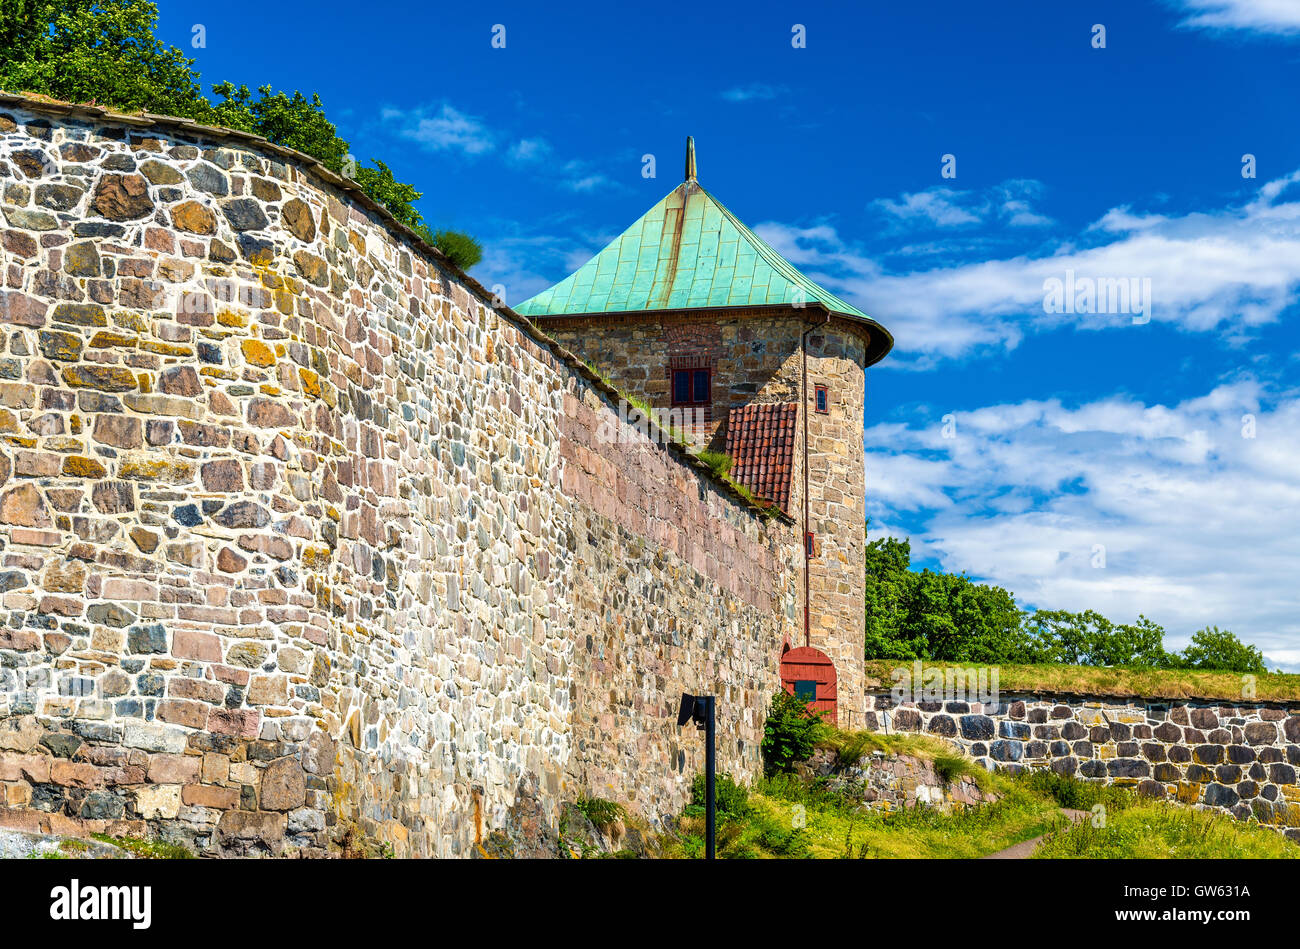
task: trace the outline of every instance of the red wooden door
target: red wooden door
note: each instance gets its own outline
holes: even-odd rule
[[[837,720],[837,675],[832,660],[819,650],[811,647],[799,647],[786,650],[781,658],[781,676],[782,686],[787,693],[794,695],[813,695],[809,705],[813,710],[826,713],[826,717],[833,722]]]

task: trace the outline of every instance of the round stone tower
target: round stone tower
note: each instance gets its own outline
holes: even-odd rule
[[[774,659],[786,690],[802,695],[845,727],[862,727],[864,708],[865,491],[863,445],[865,370],[889,353],[893,340],[883,326],[807,278],[750,230],[697,181],[693,142],[688,138],[685,180],[574,274],[515,308],[607,376],[619,389],[673,415],[673,421],[698,446],[729,453],[732,479],[781,509],[792,532],[791,554],[798,577],[798,607],[787,619],[787,639]]]

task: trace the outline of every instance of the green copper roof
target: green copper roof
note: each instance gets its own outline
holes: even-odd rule
[[[523,315],[534,317],[673,309],[820,303],[833,312],[870,324],[881,332],[874,358],[883,357],[893,343],[886,331],[858,309],[811,281],[741,222],[695,179],[694,144],[688,140],[686,180],[572,275],[514,308]]]

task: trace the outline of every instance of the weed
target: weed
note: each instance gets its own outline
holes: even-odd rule
[[[100,833],[90,835],[93,839],[115,846],[139,858],[150,859],[191,859],[194,855],[186,847],[161,840],[149,840],[130,836],[114,837]]]
[[[591,797],[582,797],[577,800],[574,806],[580,811],[596,826],[603,829],[623,820],[626,816],[626,809],[618,803],[603,799]]]

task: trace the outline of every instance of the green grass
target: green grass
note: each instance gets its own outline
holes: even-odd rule
[[[577,800],[574,806],[580,811],[598,828],[605,828],[623,819],[626,815],[626,811],[623,806],[615,802],[599,798],[583,797]]]
[[[1004,692],[1029,691],[1084,693],[1122,697],[1144,697],[1150,699],[1218,699],[1241,701],[1252,697],[1243,694],[1244,678],[1240,673],[1193,670],[1139,669],[1048,664],[1030,665],[1006,665],[991,663],[927,662],[924,667],[998,669],[998,689]],[[1254,699],[1265,701],[1300,702],[1300,675],[1268,673],[1253,676]],[[898,668],[911,669],[911,661],[874,659],[865,662],[869,687],[889,688],[893,683],[891,672]]]
[[[148,840],[131,836],[113,837],[106,834],[91,834],[92,838],[101,842],[110,844],[139,858],[150,859],[189,859],[194,856],[187,848],[161,840]]]
[[[1104,825],[1095,817],[1050,834],[1035,853],[1033,858],[1158,859],[1300,859],[1300,847],[1273,830],[1218,814],[1195,810],[1166,802],[1139,801],[1119,811],[1108,808],[1104,815]]]
[[[978,858],[1043,835],[1045,841],[1035,857],[1271,858],[1300,856],[1300,847],[1268,828],[1241,822],[1227,816],[1139,799],[1131,790],[1087,782],[1049,772],[1013,775],[984,771],[953,753],[928,747],[939,776],[955,781],[971,767],[984,776],[980,787],[998,796],[993,803],[954,808],[946,813],[925,805],[889,812],[867,808],[823,779],[783,773],[760,779],[745,793],[743,787],[719,796],[718,853],[721,858],[762,859],[925,858]],[[697,859],[704,852],[704,818],[699,794],[678,820],[676,833],[659,838],[658,856]],[[1073,826],[1061,808],[1094,812]],[[840,733],[842,740],[856,742],[856,735]],[[1105,826],[1093,826],[1101,816]]]
[[[1055,803],[1018,786],[1002,775],[989,776],[1003,796],[993,804],[955,809],[947,814],[923,805],[889,813],[873,810],[859,810],[845,804],[817,800],[816,794],[805,795],[768,783],[765,793],[751,793],[752,806],[767,820],[780,826],[790,826],[797,815],[796,806],[803,806],[808,857],[821,858],[966,858],[984,856],[1046,832],[1054,826],[1058,813]]]
[[[714,477],[721,478],[727,477],[733,465],[733,459],[725,452],[704,449],[698,452],[696,456],[708,466]]]

